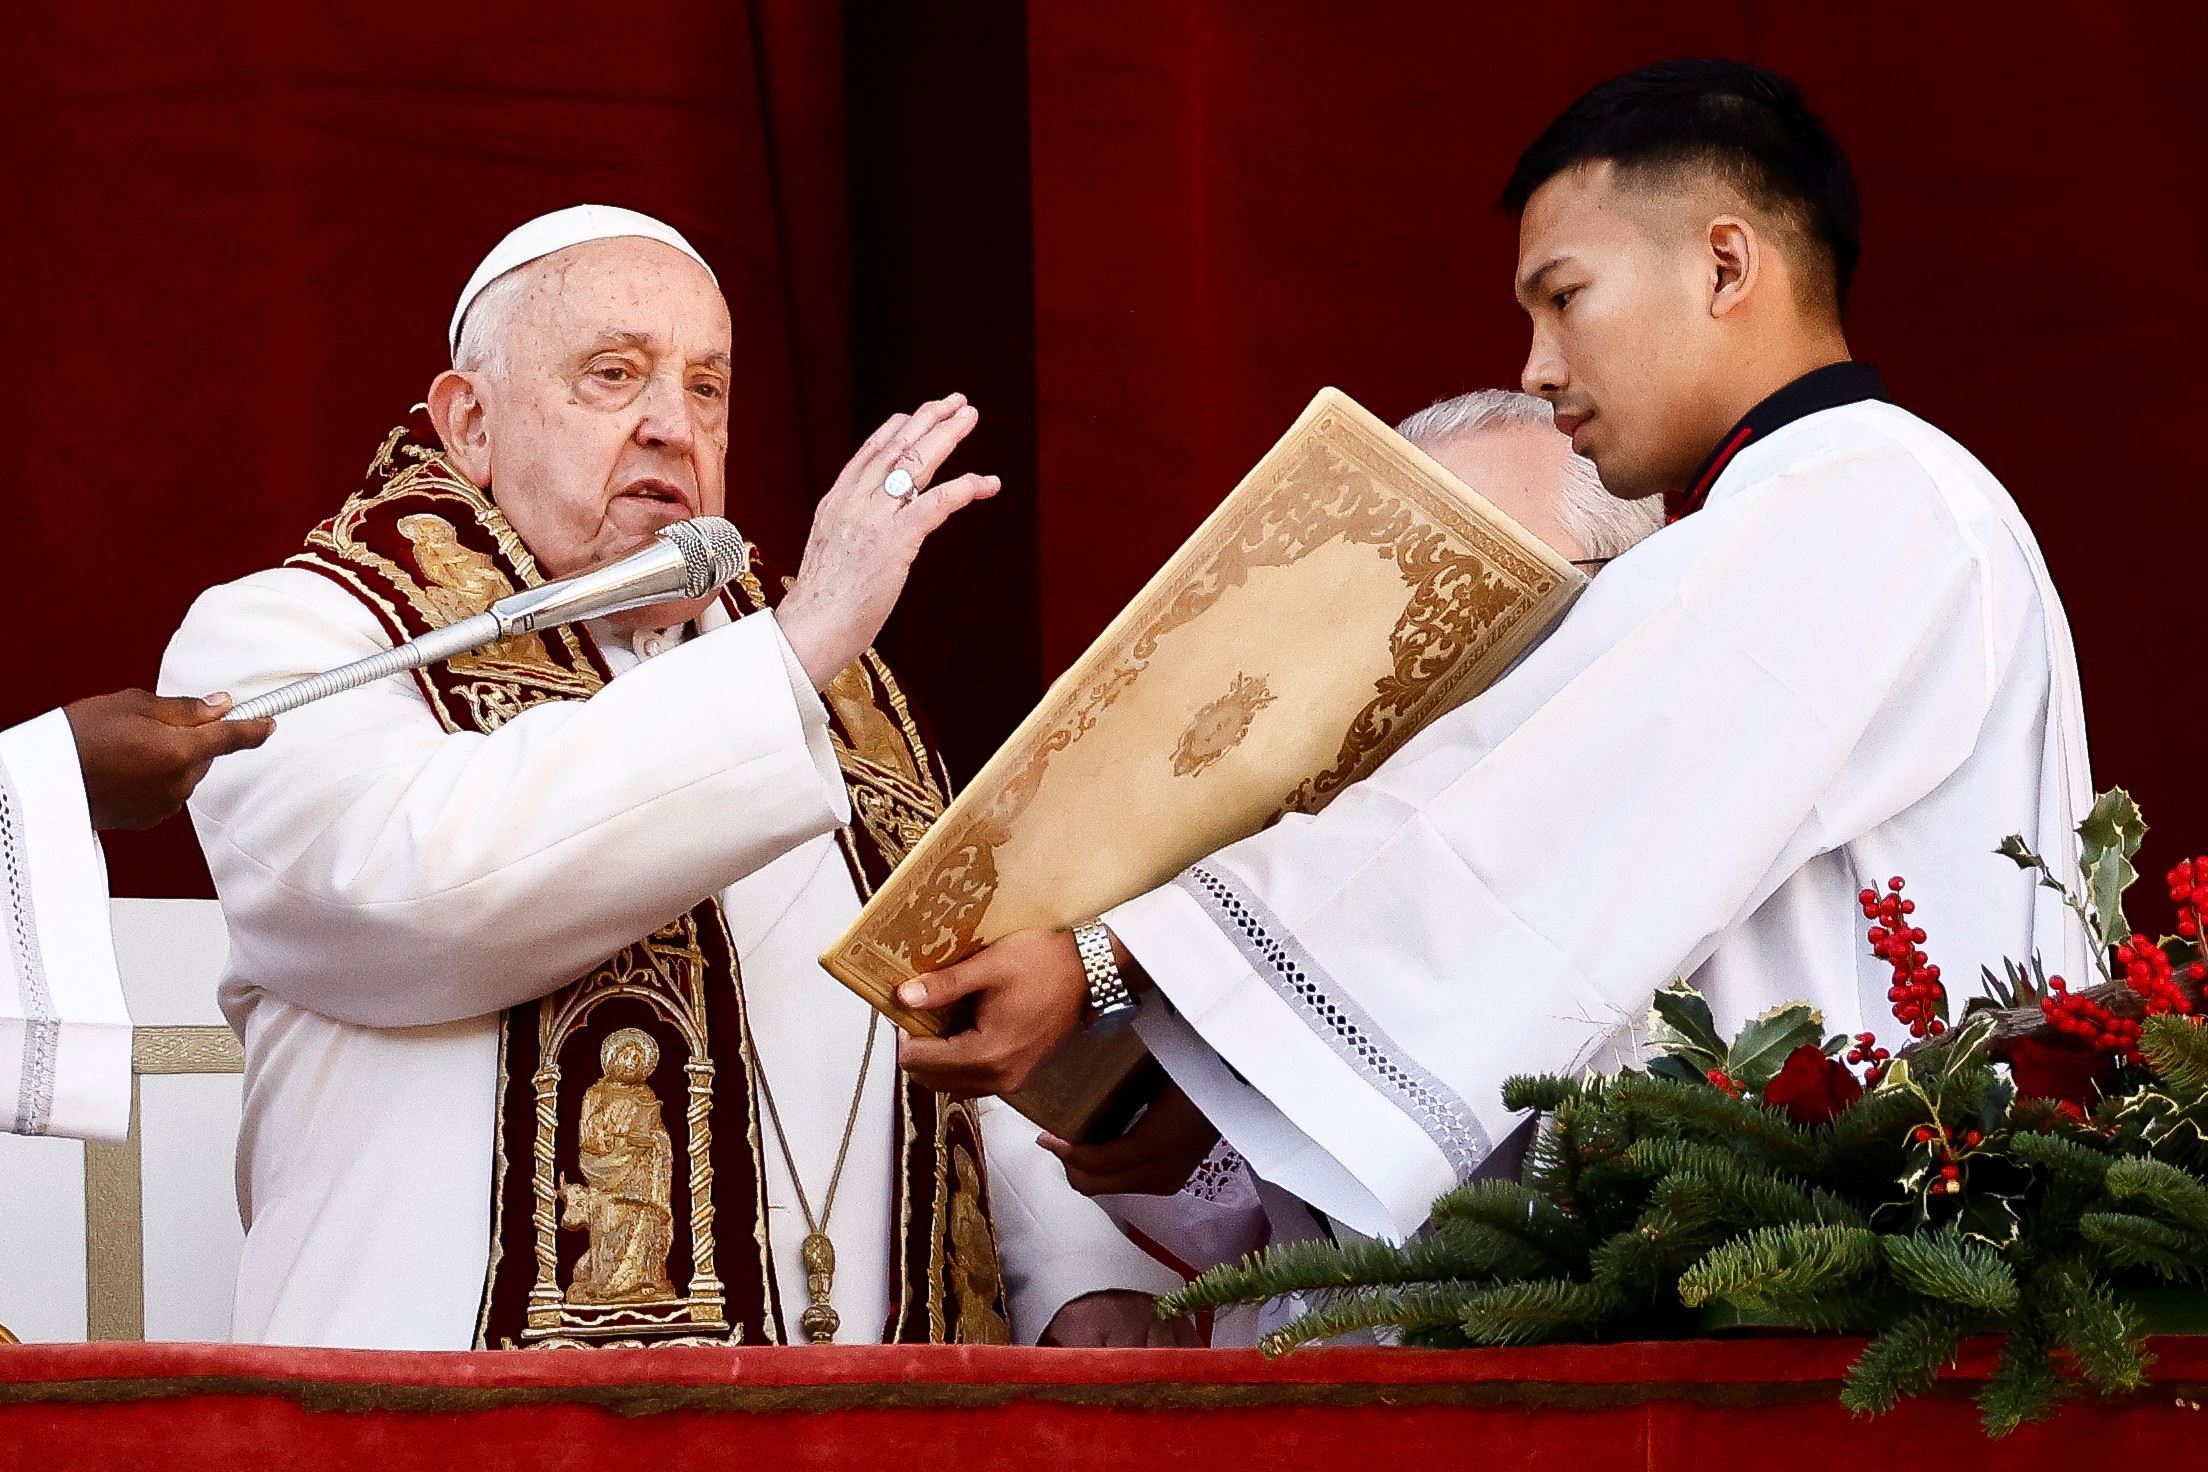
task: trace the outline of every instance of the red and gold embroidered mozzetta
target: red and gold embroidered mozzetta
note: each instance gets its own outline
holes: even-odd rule
[[[763,1134],[740,967],[718,899],[707,895],[691,910],[538,1001],[512,1008],[502,1023],[490,1265],[476,1336],[478,1347],[778,1342],[786,1339],[764,1210]],[[288,562],[331,578],[372,608],[394,641],[417,637],[542,580],[534,560],[494,505],[411,426],[386,437],[364,485]],[[859,1123],[898,1131],[891,1310],[881,1335],[896,1342],[1002,1342],[1009,1337],[1004,1286],[987,1213],[986,1171],[974,1112],[900,1080],[893,1120]],[[888,668],[871,651],[822,692],[855,819],[838,837],[862,898],[897,864],[948,802],[948,781]],[[564,626],[501,642],[413,674],[424,699],[447,731],[488,733],[537,704],[588,698],[612,676],[587,630]],[[771,605],[755,572],[723,604],[733,618]]]

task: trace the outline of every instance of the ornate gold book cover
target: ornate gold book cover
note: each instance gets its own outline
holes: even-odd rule
[[[897,1006],[893,988],[1019,929],[1076,923],[1167,881],[1188,865],[1292,811],[1315,812],[1435,718],[1483,689],[1565,609],[1584,581],[1570,565],[1343,393],[1323,389],[1291,428],[1050,691],[867,904],[821,964],[910,1032],[940,1034],[940,1019]],[[1040,1125],[1080,1139],[1143,1054],[1127,1032],[1107,1043],[1076,1037],[1013,1102]]]

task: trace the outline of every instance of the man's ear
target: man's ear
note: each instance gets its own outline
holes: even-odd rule
[[[479,488],[489,489],[491,473],[491,450],[487,414],[479,386],[479,376],[449,369],[438,376],[427,393],[427,409],[448,456],[462,473]]]
[[[1711,283],[1710,312],[1713,317],[1721,317],[1736,309],[1749,298],[1759,283],[1764,254],[1760,238],[1751,224],[1737,216],[1719,216],[1707,226],[1707,245]]]

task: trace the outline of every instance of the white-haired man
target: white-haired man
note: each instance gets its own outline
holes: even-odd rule
[[[1315,1235],[1318,1226],[1306,1202],[1260,1179],[1177,1090],[1152,1108],[1180,1126],[1174,1148],[1161,1151],[1159,1127],[1141,1136],[1076,1148],[1054,1141],[1077,1188],[1095,1195],[1145,1249],[1186,1275],[1238,1259],[1270,1243]],[[1593,463],[1572,452],[1570,438],[1557,430],[1549,403],[1523,392],[1487,388],[1439,401],[1401,421],[1397,430],[1564,558],[1592,575],[1662,525],[1661,498],[1625,500],[1607,492]],[[1214,1315],[1208,1341],[1215,1347],[1254,1345],[1269,1319],[1289,1309],[1234,1308]],[[1481,1165],[1484,1174],[1513,1171],[1523,1156],[1525,1130]]]
[[[1552,406],[1533,395],[1508,389],[1484,389],[1441,400],[1407,417],[1396,428],[1404,435],[1568,561],[1592,573],[1662,526],[1661,498],[1624,499],[1607,492],[1592,461],[1572,453],[1569,438],[1556,430]]]
[[[957,394],[883,424],[822,499],[797,576],[777,602],[757,578],[737,597],[669,604],[513,640],[287,714],[263,751],[219,769],[191,806],[232,934],[222,1001],[248,1052],[237,1176],[248,1230],[233,1320],[239,1339],[331,1345],[436,1347],[632,1343],[989,1339],[1141,1342],[1159,1335],[1144,1292],[1170,1285],[1019,1129],[999,1129],[903,1079],[872,1011],[820,973],[815,957],[945,801],[945,783],[890,672],[869,650],[926,535],[997,483],[978,474],[929,483],[976,417]],[[515,587],[628,553],[672,521],[724,510],[731,319],[711,270],[670,226],[629,212],[584,205],[522,225],[475,272],[452,317],[453,364],[427,394],[434,436],[394,433],[359,491],[286,564],[204,594],[169,647],[166,686],[260,691],[470,614]]]

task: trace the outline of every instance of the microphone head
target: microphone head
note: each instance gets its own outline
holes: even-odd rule
[[[671,524],[658,530],[657,536],[682,552],[687,576],[681,598],[701,597],[743,574],[748,569],[748,549],[739,531],[724,517],[703,516]]]

